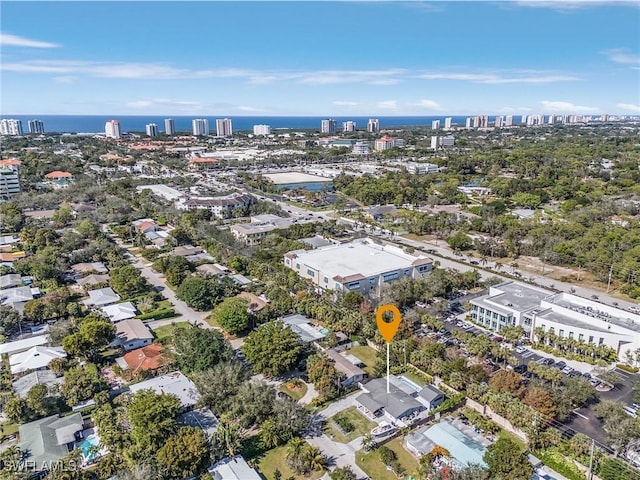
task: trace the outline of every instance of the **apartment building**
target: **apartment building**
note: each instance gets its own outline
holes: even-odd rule
[[[6,200],[16,194],[20,193],[21,189],[19,181],[19,171],[20,161],[16,159],[6,159],[4,160],[0,160],[0,200]]]
[[[253,197],[249,194],[244,194],[236,192],[225,196],[213,197],[193,197],[179,200],[176,204],[176,208],[182,210],[209,210],[215,216],[224,219],[233,217],[235,213],[249,206],[253,203]]]

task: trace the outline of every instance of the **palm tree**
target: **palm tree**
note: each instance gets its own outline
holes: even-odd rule
[[[373,439],[371,433],[366,433],[362,438],[362,448],[367,452],[375,448],[376,448],[376,443]]]
[[[308,446],[306,456],[308,459],[308,465],[311,470],[322,470],[326,468],[328,463],[327,459],[321,452],[317,447],[312,446]]]
[[[305,444],[305,442],[299,437],[295,437],[289,441],[287,452],[287,457],[298,457],[302,454]]]

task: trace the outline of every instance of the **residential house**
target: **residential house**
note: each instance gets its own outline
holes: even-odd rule
[[[11,355],[23,352],[32,348],[32,347],[44,345],[49,342],[49,335],[42,335],[4,343],[0,344],[0,355],[6,354],[7,355]]]
[[[214,480],[261,480],[262,477],[258,474],[258,472],[249,466],[242,456],[237,455],[232,458],[226,458],[218,462],[208,469],[208,472],[212,475]]]
[[[79,285],[86,291],[90,288],[96,285],[105,284],[109,283],[110,277],[108,274],[90,274],[86,276],[78,279],[75,282]]]
[[[226,274],[225,270],[221,269],[214,264],[205,264],[197,266],[196,269],[199,272],[204,276],[213,276],[220,277]]]
[[[102,307],[117,303],[121,298],[118,294],[115,293],[111,287],[107,287],[99,289],[87,291],[90,298],[82,302],[89,307]]]
[[[63,171],[54,171],[49,173],[44,176],[45,180],[44,183],[55,188],[62,188],[66,187],[73,182],[73,174],[69,172]]]
[[[130,302],[124,302],[122,303],[114,304],[106,306],[101,308],[102,313],[107,317],[113,322],[118,322],[124,320],[130,319],[135,317],[137,313],[136,307]]]
[[[261,310],[268,305],[268,301],[264,295],[258,296],[252,293],[248,292],[242,292],[236,296],[248,300],[249,304],[248,305],[248,309],[250,313],[256,313]]]
[[[134,394],[142,390],[150,389],[159,394],[174,394],[179,398],[183,410],[191,410],[199,401],[201,396],[194,383],[178,370],[171,373],[146,380],[129,386],[130,391]]]
[[[134,374],[140,371],[156,370],[171,363],[171,359],[162,352],[163,347],[162,344],[156,343],[152,343],[152,344],[127,352],[122,358],[128,369]]]
[[[350,386],[363,381],[366,378],[367,374],[362,368],[353,363],[347,358],[334,350],[332,349],[325,352],[330,360],[334,361],[334,366],[336,370],[344,375],[344,377],[340,379],[340,385],[345,387]]]
[[[355,400],[358,410],[369,418],[375,418],[383,415],[396,425],[401,426],[412,425],[421,413],[426,411],[427,407],[412,395],[414,389],[412,385],[403,383],[401,378],[394,376],[389,376],[389,392],[387,392],[387,378],[378,378],[361,385],[363,392]]]
[[[41,370],[36,370],[31,373],[21,376],[13,381],[13,389],[16,395],[21,398],[26,399],[29,390],[36,385],[45,385],[49,389],[54,388],[54,387],[63,383],[64,379],[63,377],[57,377],[50,369],[45,369]]]
[[[188,245],[179,246],[174,248],[170,253],[171,255],[178,256],[186,257],[190,255],[193,255],[204,252],[203,248],[199,246]]]
[[[108,272],[108,268],[104,264],[103,262],[92,262],[88,263],[80,263],[72,265],[71,269],[74,273],[79,274],[92,273],[105,274]]]
[[[38,288],[33,288],[26,286],[10,288],[0,291],[0,305],[7,305],[17,310],[22,313],[25,303],[40,295],[40,292]]]
[[[129,351],[149,345],[153,342],[154,337],[150,330],[146,327],[142,321],[134,318],[131,318],[116,322],[116,337],[112,343],[113,346],[119,346],[126,351]]]
[[[47,367],[52,360],[57,359],[66,358],[67,356],[62,347],[56,347],[34,346],[28,350],[18,353],[9,356],[9,361],[11,373],[15,375],[30,370],[39,370]]]
[[[328,332],[324,332],[310,322],[308,318],[300,314],[291,314],[281,318],[282,322],[292,330],[298,337],[301,342],[308,343],[319,341],[325,338]]]
[[[0,276],[0,290],[17,287],[23,285],[22,279],[20,275],[16,274],[8,274]]]
[[[74,449],[76,443],[79,438],[78,433],[84,429],[84,422],[81,413],[74,413],[67,416],[61,417],[55,415],[24,424],[19,427],[19,434],[21,442],[18,446],[25,456],[24,460],[26,465],[33,465],[35,471],[44,471],[51,470]]]

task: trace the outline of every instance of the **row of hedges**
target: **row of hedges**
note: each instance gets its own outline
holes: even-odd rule
[[[536,456],[546,465],[570,480],[586,480],[586,476],[573,461],[569,460],[555,448],[549,448],[547,450],[536,452]]]
[[[177,316],[173,308],[162,308],[143,314],[139,315],[135,318],[142,320],[157,320],[167,318],[171,318]]]

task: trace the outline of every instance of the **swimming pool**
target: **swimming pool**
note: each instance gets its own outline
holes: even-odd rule
[[[88,461],[95,459],[97,457],[97,453],[91,451],[91,446],[99,446],[99,438],[96,436],[92,436],[84,439],[79,445],[82,451],[84,458]]]

